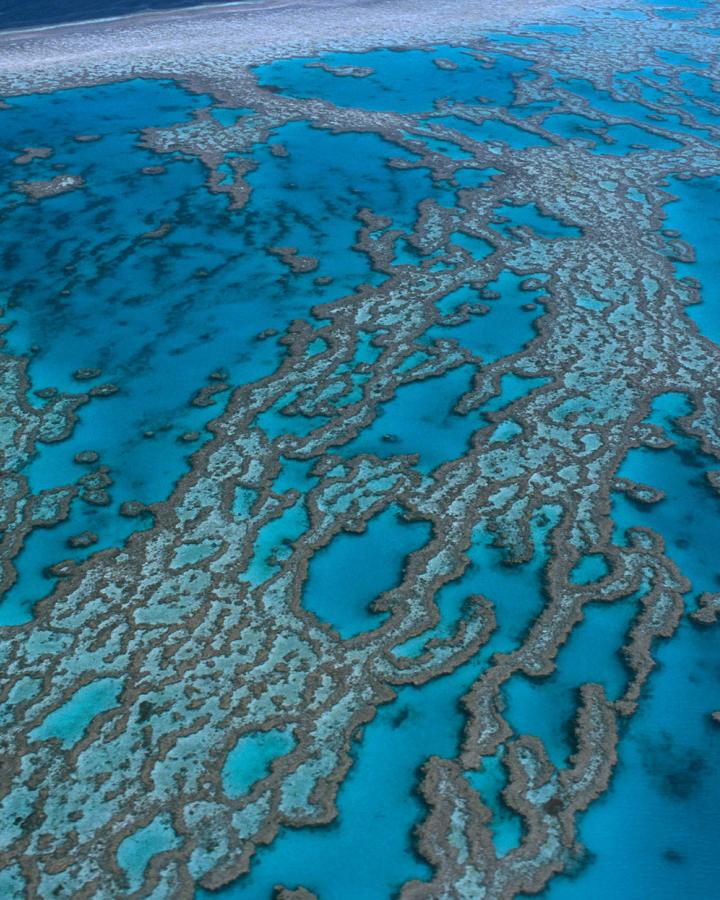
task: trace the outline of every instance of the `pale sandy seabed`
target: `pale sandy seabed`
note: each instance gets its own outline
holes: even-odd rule
[[[532,21],[569,21],[568,2],[526,0],[521,4],[495,0],[464,0],[460,2],[425,2],[397,0],[304,1],[270,0],[240,8],[225,5],[138,14],[122,18],[0,34],[0,91],[8,94],[56,89],[60,86],[92,83],[148,73],[180,75],[200,71],[222,77],[230,59],[239,64],[259,64],[280,57],[312,54],[326,50],[364,50],[382,46],[461,41],[487,28],[512,28]],[[591,8],[630,6],[626,0],[593,3]]]

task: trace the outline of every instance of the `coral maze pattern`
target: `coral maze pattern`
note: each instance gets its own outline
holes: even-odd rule
[[[75,373],[79,388],[35,387],[34,350],[12,352],[13,327],[3,357],[2,586],[12,597],[23,557],[39,534],[67,525],[75,553],[50,559],[33,611],[7,622],[2,631],[2,896],[191,896],[239,878],[282,827],[320,826],[335,819],[337,792],[362,748],[362,730],[405,684],[421,685],[462,669],[462,728],[456,757],[428,756],[417,779],[426,812],[415,828],[417,850],[432,868],[428,878],[407,878],[402,897],[506,898],[537,890],[582,858],[578,816],[608,789],[622,744],[619,736],[641,703],[658,648],[677,631],[688,598],[698,628],[713,623],[720,601],[679,569],[659,530],[619,518],[618,509],[653,510],[666,502],[658,487],[637,482],[624,468],[634,453],[662,454],[685,440],[705,462],[705,492],[718,491],[720,349],[692,315],[705,287],[691,273],[695,249],[664,218],[687,185],[720,176],[719,32],[712,7],[694,9],[691,25],[646,5],[634,13],[565,14],[562,23],[466,37],[455,46],[421,45],[214,70],[211,61],[178,71],[187,113],[141,131],[144,185],[183,160],[191,183],[242,228],[283,293],[297,303],[280,332],[269,322],[250,349],[277,343],[278,361],[252,379],[217,370],[203,387],[184,384],[197,415],[180,446],[207,436],[169,494],[148,504],[123,496],[123,533],[114,542],[79,526],[86,508],[109,509],[118,473],[93,449],[73,447],[82,477],[39,489],[27,472],[40,453],[61,452],[87,414],[123,401],[123,375],[103,383],[92,358]],[[592,614],[618,606],[628,612],[616,646],[625,666],[617,684],[578,680],[572,740],[563,754],[513,724],[511,684],[548,685],[564,649]],[[342,167],[327,140],[382,170],[372,205],[348,183],[335,213],[309,210],[305,244],[280,235],[254,206],[265,166],[281,166],[279,210],[292,221],[304,146]],[[50,169],[56,147],[15,147],[3,203],[6,214],[78,201],[93,187],[91,174]],[[515,845],[498,850],[494,810],[471,781],[495,762],[505,771],[501,804],[523,820]],[[7,323],[38,285],[6,235]],[[158,219],[114,258],[110,241],[97,251],[110,268],[144,247],[164,249],[180,224]],[[404,548],[357,610],[344,608],[362,576],[382,567],[385,543]],[[426,189],[409,221],[401,221],[393,186],[415,177]],[[503,592],[485,594],[483,565],[492,554],[502,559]],[[234,784],[230,771],[242,752],[261,759],[256,771]],[[6,83],[3,116],[9,116],[27,89]],[[351,246],[334,251],[327,236],[350,222]],[[210,262],[195,280],[207,292],[219,291]],[[76,84],[115,80],[100,69],[75,77]],[[135,871],[131,860],[143,841],[154,849]],[[66,299],[85,275],[68,265]],[[357,259],[353,284],[340,287],[348,258]],[[375,541],[359,570],[341,560],[362,559],[362,540]],[[92,134],[73,136],[79,153],[93,150]],[[536,567],[535,597],[525,575]],[[150,66],[135,75],[158,78]]]

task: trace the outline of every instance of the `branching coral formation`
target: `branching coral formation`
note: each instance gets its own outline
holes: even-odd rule
[[[278,337],[285,355],[270,376],[229,389],[223,372],[196,396],[196,406],[229,397],[209,426],[212,433],[168,498],[151,506],[149,527],[80,561],[48,559],[59,581],[26,623],[2,629],[2,793],[4,896],[193,896],[196,884],[215,889],[249,870],[257,845],[271,842],[282,826],[318,826],[334,819],[336,791],[351,767],[350,743],[403,683],[422,684],[478,658],[477,678],[461,701],[466,720],[458,758],[429,757],[418,785],[428,813],[417,828],[417,848],[434,869],[431,881],[407,881],[402,897],[505,898],[537,890],[582,855],[576,821],[612,778],[621,726],[637,710],[659,640],[673,637],[691,586],[652,529],[638,526],[614,536],[611,497],[619,492],[642,504],[662,502],[662,492],[617,474],[632,448],[668,448],[673,436],[651,417],[654,400],[670,392],[684,393],[693,408],[677,425],[719,458],[717,379],[720,351],[698,328],[686,309],[701,300],[700,284],[676,269],[694,249],[663,224],[672,178],[720,176],[718,96],[696,97],[688,81],[702,59],[705,81],[720,91],[719,55],[706,53],[716,15],[708,7],[683,31],[648,10],[641,20],[599,12],[593,22],[565,13],[566,30],[536,34],[510,23],[527,41],[497,46],[472,21],[397,28],[404,50],[432,60],[439,85],[468,63],[482,75],[507,67],[508,102],[438,93],[428,109],[381,108],[373,102],[379,71],[370,52],[341,60],[288,61],[330,84],[328,96],[307,97],[284,87],[282,66],[252,69],[218,52],[170,54],[160,66],[136,52],[131,76],[177,78],[190,92],[211,94],[217,106],[250,111],[227,125],[204,106],[187,123],[145,130],[141,142],[163,161],[180,156],[202,161],[208,191],[225,195],[234,216],[251,207],[256,148],[266,146],[292,170],[293,159],[281,137],[290,122],[335,135],[369,133],[392,143],[388,165],[396,171],[424,170],[454,202],[424,198],[410,231],[395,221],[391,197],[384,208],[357,207],[355,253],[366,256],[377,279],[316,305]],[[67,518],[75,495],[112,493],[112,475],[89,454],[84,479],[35,494],[23,471],[41,443],[64,440],[85,404],[113,403],[112,391],[48,395],[31,404],[24,358],[3,355],[3,586],[11,587],[27,536]],[[578,683],[574,752],[560,767],[539,737],[515,732],[506,715],[505,687],[515,675],[542,684],[590,604],[616,604],[631,597],[636,607],[621,649],[627,669],[626,686],[614,697],[599,683]],[[374,627],[352,634],[314,614],[308,574],[314,559],[343,534],[360,535],[387,510],[403,525],[423,525],[426,540],[406,557],[400,581],[372,601]],[[440,629],[439,592],[466,577],[478,535],[487,534],[518,571],[543,549],[535,522],[549,523],[543,603],[508,640],[507,615],[523,598],[510,598],[504,608],[472,589],[459,616]],[[448,414],[463,434],[453,455],[423,457],[428,438],[419,433],[416,447],[394,434],[394,405],[411,386],[434,385],[467,371]],[[26,65],[15,80],[0,71],[4,96],[131,77],[112,54],[59,68]],[[522,841],[503,856],[494,848],[490,809],[466,778],[502,750],[507,779],[503,802],[523,819]],[[284,750],[244,792],[232,793],[222,776],[229,754],[247,736],[285,735]],[[536,323],[530,338],[496,354],[491,346],[509,278],[515,280],[515,306]],[[160,823],[170,837],[136,880],[119,863],[125,841]],[[330,285],[333,265],[299,247],[269,245],[256,251],[278,256],[291,280],[307,274]],[[34,203],[84,185],[79,175],[16,183]],[[73,730],[57,724],[95,690],[99,712]],[[605,574],[580,584],[572,572],[590,555],[605,557]],[[712,625],[717,598],[705,593],[694,619]],[[332,100],[334,78],[356,91],[357,105]],[[289,464],[305,466],[303,483],[282,478]],[[11,46],[17,62],[34,45],[17,36]],[[338,571],[335,602],[341,610],[346,585]],[[346,49],[364,50],[371,41],[361,32],[354,43]],[[428,44],[440,38],[462,44],[462,50]],[[171,225],[144,235],[163,242]],[[655,55],[658,46],[672,48],[673,60]],[[57,45],[82,39],[72,29]],[[509,378],[522,388],[505,398]],[[311,896],[279,887],[278,896]],[[280,55],[267,41],[266,61]],[[311,52],[309,40],[289,52]]]

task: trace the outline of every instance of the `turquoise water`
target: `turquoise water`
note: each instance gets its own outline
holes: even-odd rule
[[[606,558],[601,554],[589,554],[582,557],[579,562],[572,571],[570,577],[575,584],[584,585],[597,581],[608,573],[608,568]]]
[[[472,542],[466,553],[468,563],[462,575],[442,588],[435,598],[440,614],[440,622],[431,632],[412,638],[396,649],[396,653],[410,657],[418,656],[432,639],[449,637],[455,630],[470,596],[479,595],[486,597],[492,602],[496,617],[496,630],[482,653],[483,660],[495,652],[506,652],[516,646],[530,624],[543,607],[545,599],[542,580],[543,571],[548,559],[546,537],[558,521],[556,510],[540,510],[531,523],[536,555],[525,564],[514,564],[509,559],[506,551],[494,545],[494,535],[479,528],[472,534]]]
[[[373,721],[364,728],[362,743],[354,746],[354,764],[338,795],[338,818],[329,826],[310,830],[285,830],[269,848],[261,848],[250,874],[219,892],[220,897],[270,896],[273,884],[302,885],[331,900],[362,900],[369,897],[392,896],[407,878],[428,879],[431,870],[413,852],[411,828],[423,818],[423,808],[416,791],[419,767],[432,753],[449,758],[457,753],[463,720],[458,701],[482,670],[479,659],[462,666],[454,674],[436,679],[422,687],[404,686],[391,704],[381,707]],[[493,651],[511,649],[543,603],[542,572],[548,556],[544,540],[559,519],[552,510],[536,518],[533,528],[537,551],[532,561],[518,567],[504,564],[504,552],[491,546],[492,536],[480,534],[469,553],[470,565],[463,577],[442,590],[438,598],[442,618],[434,636],[441,636],[453,630],[464,598],[479,590],[495,604],[499,622],[498,634],[480,656],[485,661]],[[497,791],[487,791],[487,780],[472,772],[471,781],[491,805],[497,818],[499,846],[505,849],[516,839],[518,823],[510,818]],[[408,642],[403,653],[411,656],[413,642]],[[201,891],[198,896],[208,898],[216,895]],[[417,653],[422,649],[418,640],[413,639]]]
[[[669,50],[657,49],[656,53],[659,58],[674,65],[685,66],[690,66],[697,68],[704,69],[708,67],[709,63],[695,58],[684,53]]]
[[[527,396],[536,388],[548,383],[551,379],[544,377],[533,378],[517,375],[511,372],[501,377],[500,384],[500,392],[494,397],[483,404],[482,411],[484,412],[501,410],[513,402]]]
[[[712,629],[702,630],[685,620],[673,640],[658,647],[658,666],[641,701],[639,712],[631,719],[621,741],[621,761],[608,794],[595,803],[583,818],[580,835],[592,852],[591,861],[574,879],[560,878],[542,895],[553,900],[575,897],[602,898],[622,880],[624,897],[633,900],[651,896],[669,900],[679,896],[707,896],[706,887],[718,875],[714,841],[720,792],[713,773],[720,757],[720,740],[707,712],[720,702],[717,665],[719,637]],[[673,421],[690,410],[686,398],[680,394],[666,394],[656,402],[649,420],[664,427],[676,446],[663,450],[633,449],[621,467],[619,474],[664,490],[667,496],[654,505],[634,503],[619,494],[614,497],[613,513],[618,541],[624,528],[643,524],[664,536],[667,552],[692,582],[688,605],[692,609],[695,594],[719,589],[720,579],[714,525],[720,512],[720,500],[703,479],[703,473],[718,463],[700,452],[696,440],[679,431]],[[595,630],[593,642],[608,632]]]
[[[720,645],[715,631],[698,629],[685,620],[673,640],[657,649],[659,666],[624,736],[621,762],[608,794],[593,805],[582,821],[581,837],[592,851],[592,862],[573,880],[560,878],[542,895],[554,900],[581,896],[600,900],[622,880],[624,897],[635,900],[650,896],[670,900],[680,896],[708,896],[707,887],[718,876],[714,839],[720,793],[714,772],[720,759],[720,740],[707,712],[720,702],[717,662]],[[717,464],[698,451],[697,442],[673,428],[673,420],[689,410],[684,396],[670,393],[656,403],[651,420],[666,427],[677,446],[661,451],[633,450],[619,473],[666,490],[666,498],[648,508],[617,497],[613,513],[620,529],[631,524],[649,526],[665,537],[667,552],[692,580],[692,594],[719,588],[720,580],[713,523],[720,512],[720,501],[703,482],[702,471]]]
[[[692,10],[661,9],[656,11],[656,15],[662,18],[670,20],[688,21],[697,18],[697,11]]]
[[[331,825],[321,828],[283,831],[270,847],[260,848],[250,874],[217,893],[198,891],[199,898],[271,897],[273,885],[280,883],[292,888],[300,884],[316,892],[324,900],[364,900],[371,897],[391,897],[408,878],[429,879],[431,869],[412,851],[411,830],[424,816],[423,806],[415,791],[418,781],[418,769],[432,753],[449,758],[457,753],[464,718],[457,701],[478,675],[478,664],[470,662],[455,672],[419,688],[410,686],[400,689],[393,703],[380,708],[374,720],[365,727],[361,743],[353,746],[353,765],[338,794],[338,817]]]
[[[583,622],[574,629],[568,641],[559,652],[554,673],[544,679],[530,679],[523,675],[515,675],[503,690],[508,709],[507,718],[517,734],[531,734],[541,739],[552,762],[559,768],[567,766],[570,756],[575,750],[574,720],[577,712],[579,686],[586,683],[601,683],[610,699],[618,699],[622,694],[629,678],[629,672],[623,661],[619,648],[623,646],[633,618],[638,610],[638,596],[631,596],[611,603],[592,603],[585,607]]]
[[[547,146],[549,142],[541,136],[513,124],[491,119],[479,123],[454,115],[436,117],[429,121],[442,125],[459,132],[480,143],[493,140],[507,143],[518,149],[541,146]]]
[[[276,759],[285,755],[291,751],[295,743],[292,734],[276,729],[250,734],[240,738],[226,758],[222,773],[223,788],[230,797],[238,797],[247,793],[257,781],[269,774],[271,763]]]
[[[399,387],[394,398],[380,406],[379,413],[373,424],[337,451],[344,456],[354,456],[361,453],[370,453],[383,457],[401,454],[413,454],[418,456],[417,466],[427,472],[445,461],[464,455],[470,437],[480,424],[472,415],[460,415],[454,411],[455,404],[470,387],[473,372],[471,366],[460,366],[443,375],[412,382]]]
[[[454,174],[454,178],[460,188],[473,188],[488,187],[485,182],[494,175],[501,174],[500,170],[493,168],[474,169],[464,168],[460,168]]]
[[[507,236],[513,236],[512,229],[519,226],[524,226],[532,231],[536,235],[549,239],[567,237],[581,237],[581,231],[578,227],[565,224],[552,216],[542,213],[535,204],[513,205],[505,204],[495,208],[495,214],[508,220],[499,226],[500,231]]]
[[[581,115],[559,113],[548,116],[544,121],[544,127],[567,140],[576,138],[595,143],[588,148],[593,152],[599,154],[625,155],[645,149],[670,150],[680,148],[679,143],[661,135],[654,134],[638,126],[632,125],[607,125],[600,119],[589,118]]]
[[[148,825],[124,839],[118,848],[116,856],[118,864],[125,872],[127,876],[127,886],[130,891],[136,891],[142,887],[144,873],[149,862],[158,854],[169,850],[178,845],[179,841],[173,830],[169,816],[163,815],[155,818]]]
[[[523,832],[523,824],[521,818],[503,802],[502,792],[508,783],[507,774],[501,762],[505,752],[501,749],[494,757],[484,757],[482,770],[465,772],[468,781],[491,811],[492,817],[489,823],[497,856],[503,856],[520,845]]]
[[[659,666],[623,738],[621,760],[608,793],[595,802],[583,818],[579,836],[592,853],[590,863],[573,879],[560,877],[541,895],[548,900],[574,900],[578,897],[599,900],[622,893],[623,900],[643,900],[648,897],[671,900],[681,897],[713,897],[717,876],[717,812],[720,807],[720,787],[716,775],[720,754],[717,725],[710,721],[708,711],[720,705],[717,663],[720,648],[717,631],[697,629],[685,621],[673,639],[657,650]]]
[[[648,118],[652,111],[641,104],[631,100],[618,100],[608,91],[597,88],[594,84],[586,79],[569,78],[563,79],[562,84],[573,93],[585,98],[595,110],[613,116],[619,116],[628,117],[640,122],[651,122]]]
[[[272,85],[295,97],[320,97],[339,106],[349,106],[406,113],[429,112],[433,110],[435,102],[444,97],[451,97],[454,103],[475,104],[482,95],[498,105],[510,104],[514,95],[513,74],[525,72],[531,67],[529,62],[507,54],[497,53],[490,68],[484,68],[470,50],[438,44],[433,51],[381,49],[366,53],[330,53],[320,57],[278,60],[255,70],[261,85]],[[330,67],[365,66],[373,72],[361,78],[340,77],[324,69],[307,66],[320,60]],[[441,69],[432,62],[436,58],[447,59],[456,65],[455,69]]]
[[[660,533],[665,540],[666,551],[691,581],[693,594],[716,590],[720,584],[720,564],[717,557],[717,536],[713,526],[720,511],[720,497],[705,478],[706,473],[717,468],[717,461],[700,450],[697,439],[681,432],[673,424],[673,420],[689,410],[687,400],[680,394],[667,394],[655,403],[655,421],[662,423],[674,443],[673,447],[662,450],[639,448],[630,452],[619,469],[619,475],[664,491],[665,498],[652,505],[635,503],[624,495],[614,494],[613,503],[616,541],[621,541],[624,529],[633,525],[645,525]]]
[[[581,29],[575,25],[538,23],[525,26],[525,30],[536,32],[540,34],[550,34],[573,35],[577,35],[581,33]]]
[[[399,507],[390,507],[369,521],[363,534],[341,533],[312,557],[303,596],[303,606],[322,621],[332,625],[343,638],[349,638],[378,626],[388,614],[373,614],[369,607],[375,598],[399,584],[407,556],[427,543],[431,532],[429,523],[411,522],[403,519]]]
[[[122,688],[123,680],[116,678],[101,678],[78,689],[63,705],[52,711],[36,729],[30,734],[30,738],[36,741],[43,741],[57,738],[65,749],[71,747],[81,739],[87,728],[96,716],[118,705],[118,697]]]
[[[704,272],[713,272],[720,264],[720,247],[715,237],[717,228],[720,223],[719,207],[720,197],[720,177],[708,177],[689,181],[672,178],[667,189],[679,199],[666,206],[665,227],[678,230],[682,238],[692,246],[697,260],[693,263],[674,263],[678,274],[700,278],[702,303],[686,308],[686,314],[696,322],[701,332],[715,343],[720,342],[720,289],[716,279],[702,277]]]
[[[541,299],[543,292],[539,290],[525,291],[521,286],[525,278],[506,270],[495,280],[488,283],[487,290],[501,296],[481,299],[490,310],[486,315],[472,315],[466,322],[450,325],[433,325],[425,334],[425,339],[452,338],[485,361],[491,362],[520,351],[536,334],[535,321],[544,311]],[[529,303],[534,308],[526,308]]]

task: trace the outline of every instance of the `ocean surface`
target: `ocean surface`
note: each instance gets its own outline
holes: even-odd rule
[[[552,900],[710,900],[720,883],[720,729],[710,714],[720,708],[720,633],[689,615],[720,590],[717,385],[702,367],[720,345],[718,214],[720,191],[719,31],[702,19],[691,47],[682,32],[708,5],[687,0],[607,13],[568,7],[567,22],[477,36],[483,47],[442,46],[282,59],[256,68],[257,105],[224,106],[165,77],[10,97],[0,111],[0,245],[5,364],[22,363],[28,385],[7,376],[9,449],[21,396],[23,421],[64,397],[96,389],[62,438],[41,436],[7,478],[44,502],[65,491],[68,509],[54,517],[34,511],[3,522],[15,570],[0,603],[2,652],[20,654],[3,714],[16,725],[50,787],[44,815],[62,824],[81,804],[59,787],[43,752],[93,772],[124,758],[111,742],[133,733],[127,755],[153,786],[113,813],[112,847],[123,890],[177,896],[171,882],[153,881],[177,852],[199,898],[272,898],[275,885],[303,886],[323,900],[394,898],[413,879],[428,886],[442,867],[417,837],[432,808],[423,798],[424,768],[433,757],[455,765],[465,790],[488,814],[463,828],[459,812],[442,832],[456,850],[482,827],[500,867],[525,848],[529,823],[512,791],[507,759],[521,738],[541,743],[548,785],[572,770],[579,739],[574,728],[582,685],[598,685],[618,724],[617,760],[607,789],[580,808],[561,874],[546,873],[539,896]],[[582,612],[539,673],[530,657],[500,683],[496,708],[508,732],[475,766],[467,732],[473,686],[528,645],[570,556],[562,597],[584,596]],[[494,625],[481,645],[414,684],[389,678],[351,727],[349,684],[373,684],[377,659],[420,672],[437,651],[462,639],[478,596],[492,607]],[[22,897],[26,879],[16,860],[36,854],[45,897],[62,878],[15,825],[30,814],[24,773],[5,801],[0,898]],[[29,27],[176,5],[38,3],[3,3],[0,28]],[[111,791],[93,791],[69,883],[91,882],[111,807],[140,781],[139,773]],[[300,691],[290,712],[283,702],[295,658],[325,641],[341,651],[310,674],[341,673],[315,690],[337,717],[307,724],[311,703]],[[653,21],[661,42],[601,83],[584,53],[590,30],[598,57],[633,23]],[[627,650],[636,629],[647,628],[652,665],[631,715],[619,704],[637,672]],[[321,738],[347,729],[350,767],[337,775],[336,818],[316,798],[344,764],[344,749],[327,768]],[[254,849],[248,873],[201,883],[224,860],[226,831]],[[258,655],[211,641],[251,631],[265,606],[273,642]],[[666,634],[642,617],[657,587],[686,608]],[[271,98],[327,104],[334,120],[301,116],[271,119]],[[400,640],[395,609],[427,599],[436,611]],[[164,563],[172,598],[145,594],[165,535],[174,542]],[[459,570],[449,568],[428,597],[454,535],[459,524],[471,522]],[[75,617],[65,584],[90,584],[78,604],[108,606],[100,625]],[[27,189],[69,173],[83,180],[78,188],[33,201]],[[254,665],[262,679],[247,707],[222,692],[249,679]],[[124,635],[132,613],[139,651],[98,643],[106,632]],[[638,533],[663,540],[624,581],[623,564],[641,553]],[[133,731],[138,702],[154,705],[158,732]],[[260,828],[265,802],[284,809],[276,835]],[[68,666],[60,635],[88,635]],[[680,353],[666,351],[667,322],[687,339]],[[496,486],[488,500],[464,502],[464,495],[486,481]],[[207,637],[208,595],[226,606]],[[237,475],[231,457],[253,439],[247,468]],[[32,707],[57,679],[63,699]],[[232,811],[229,819],[201,818],[213,802]],[[177,628],[198,629],[173,656]],[[236,431],[232,419],[252,400],[257,406]],[[382,315],[363,311],[373,297],[384,297]],[[335,352],[346,354],[329,374],[322,367]],[[287,637],[289,648],[274,670],[274,653]],[[612,439],[618,458],[599,465]],[[240,525],[252,536],[231,544]]]
[[[4,30],[33,28],[98,19],[125,16],[149,11],[174,10],[192,6],[215,5],[213,0],[200,0],[190,3],[179,0],[24,0],[4,0],[0,7],[0,31]],[[248,0],[235,0],[234,5],[240,5]]]

